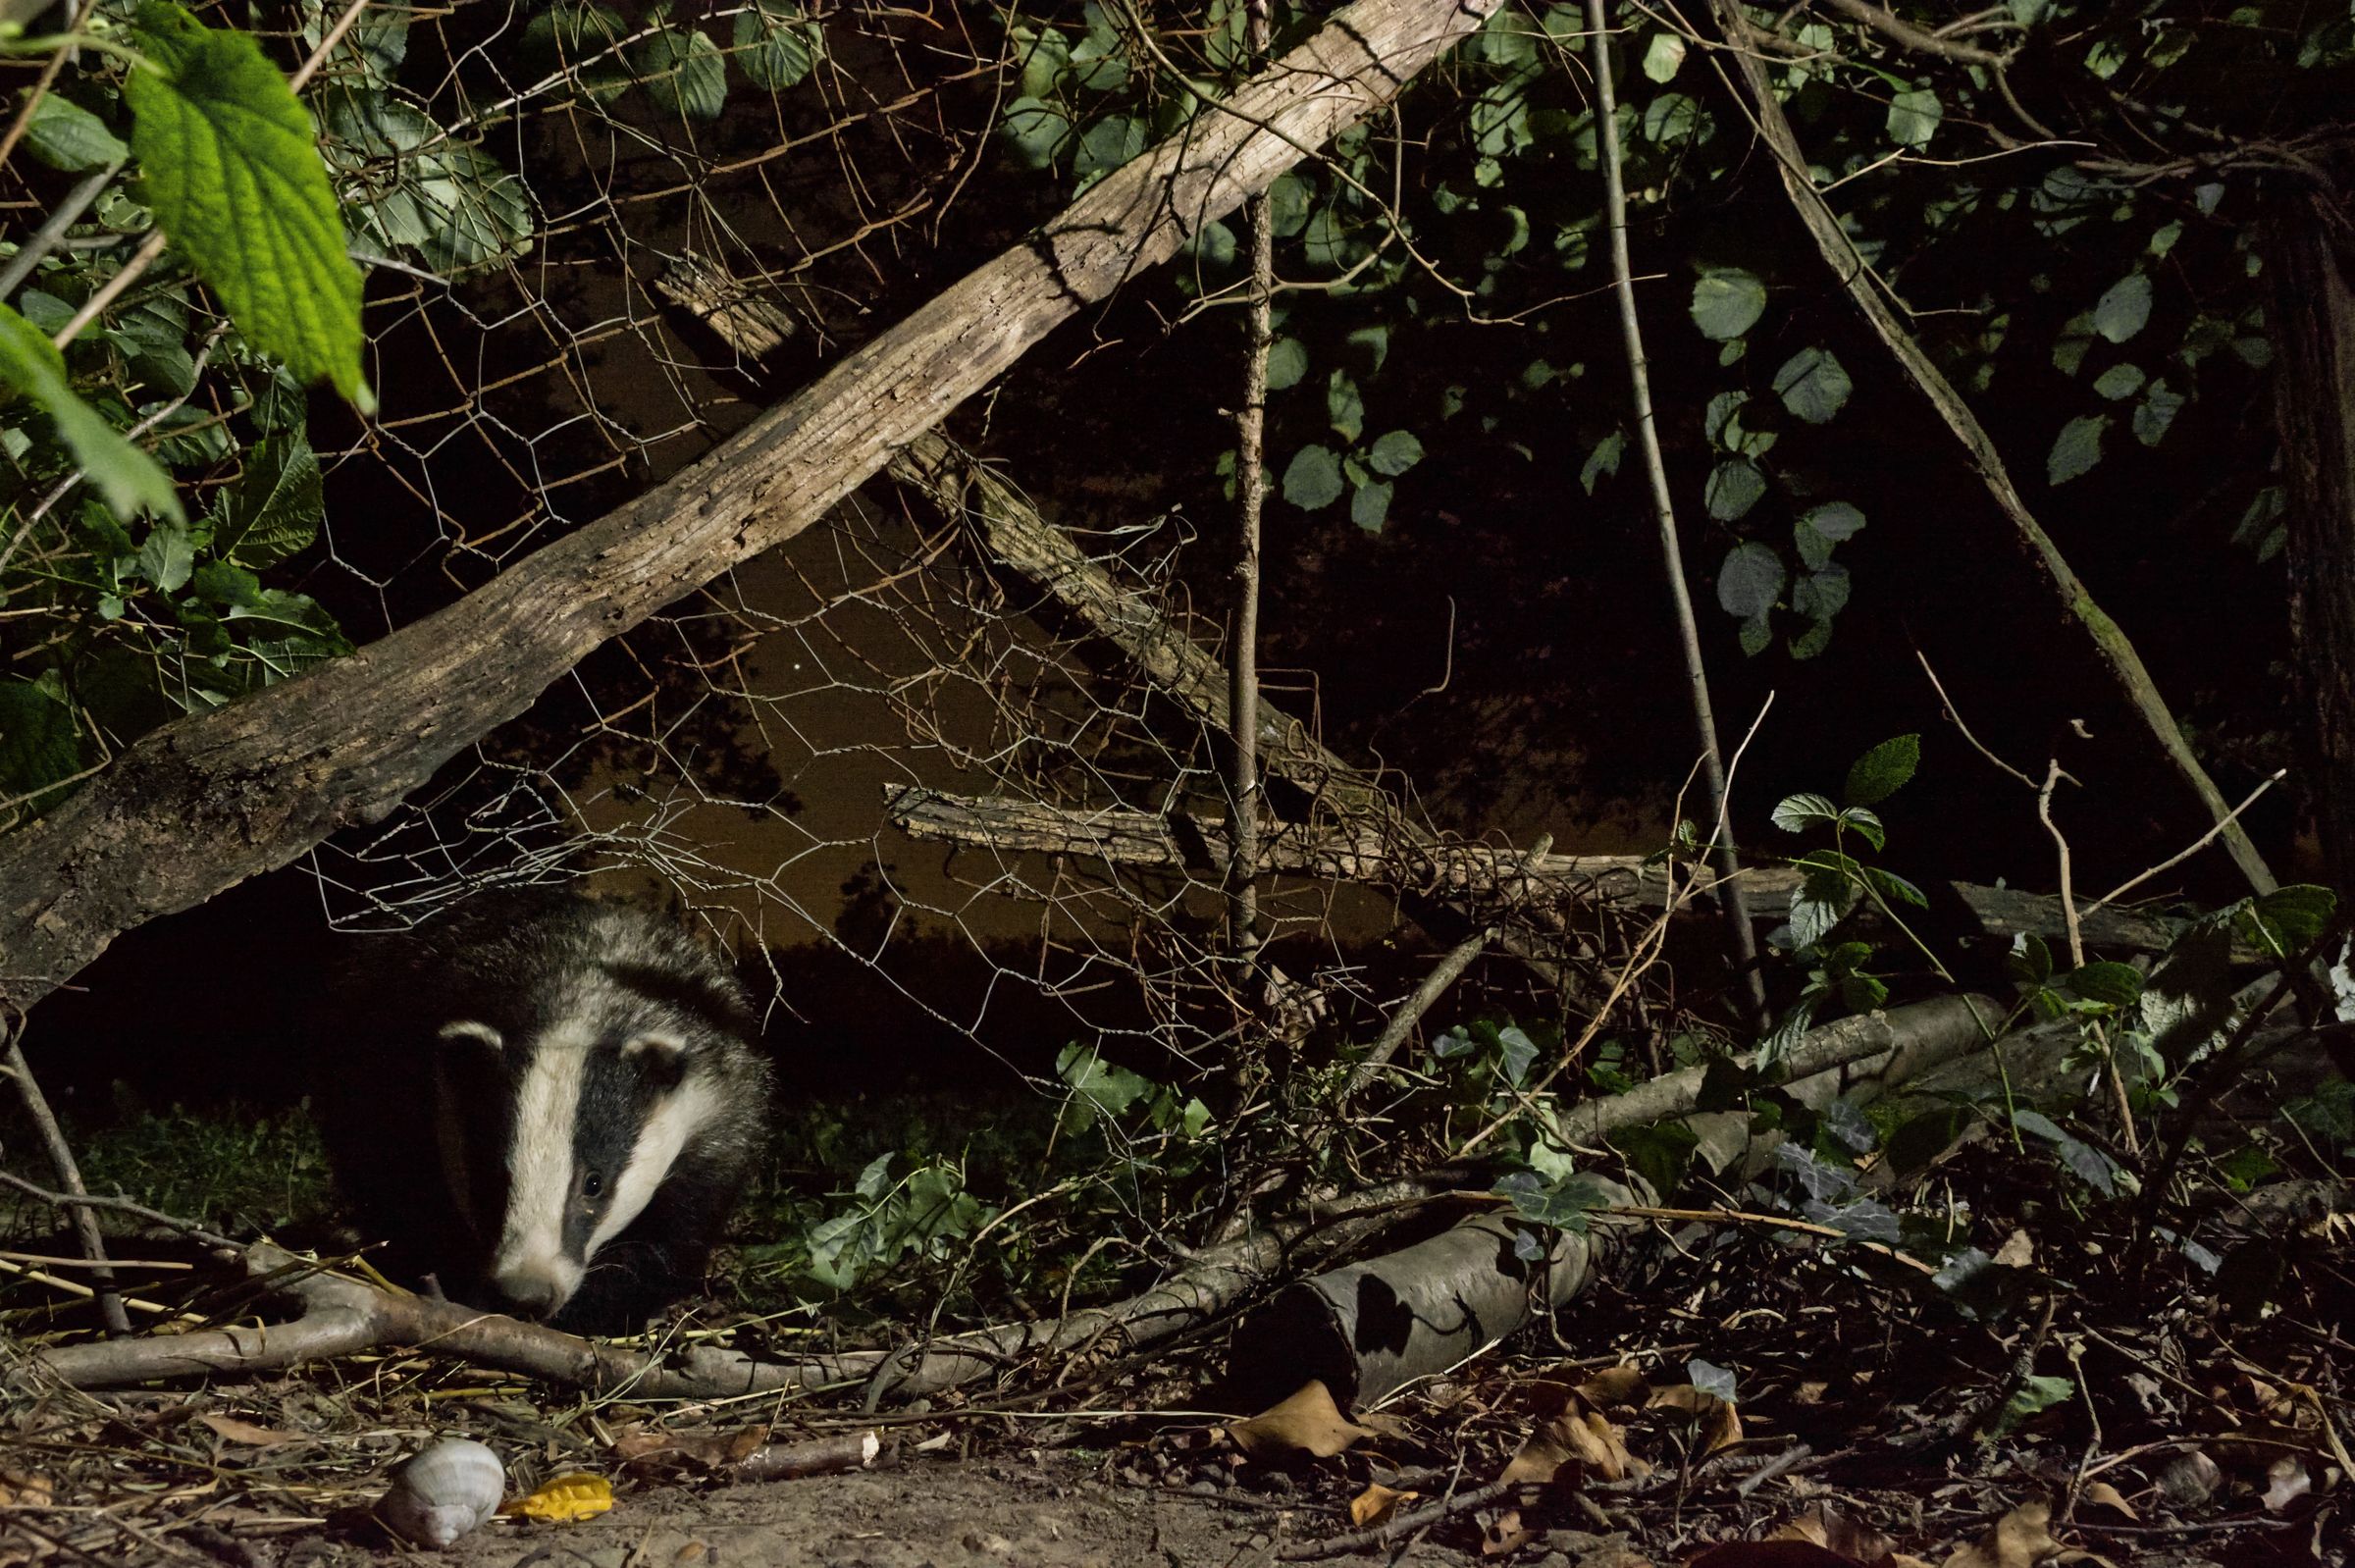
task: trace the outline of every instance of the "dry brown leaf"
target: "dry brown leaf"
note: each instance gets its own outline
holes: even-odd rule
[[[2026,1228],[2015,1228],[1997,1251],[1992,1260],[1996,1265],[2013,1268],[2026,1268],[2034,1263],[2034,1244]]]
[[[720,1469],[736,1465],[769,1439],[768,1428],[753,1426],[732,1431],[682,1433],[632,1427],[615,1434],[611,1446],[624,1465],[641,1470],[670,1466]]]
[[[1225,1431],[1246,1454],[1263,1462],[1304,1453],[1317,1458],[1331,1457],[1379,1433],[1344,1418],[1323,1382],[1313,1380],[1284,1400],[1254,1417],[1229,1426]]]
[[[2263,1506],[2269,1512],[2280,1514],[2311,1491],[2313,1483],[2307,1465],[2298,1456],[2286,1455],[2276,1460],[2269,1470],[2267,1489],[2263,1495]]]
[[[1751,1542],[1729,1542],[1710,1546],[1687,1560],[1687,1568],[1858,1568],[1856,1560],[1812,1542],[1796,1540],[1771,1540]]]
[[[1858,1563],[1876,1563],[1893,1551],[1895,1542],[1868,1525],[1818,1503],[1785,1524],[1767,1539],[1805,1541],[1825,1547]]]
[[[2223,1472],[2217,1462],[2202,1449],[2191,1449],[2176,1456],[2162,1469],[2158,1477],[2158,1484],[2162,1491],[2172,1502],[2188,1507],[2204,1503],[2222,1484]]]
[[[2110,1483],[2097,1481],[2085,1487],[2080,1502],[2110,1509],[2132,1523],[2140,1523],[2139,1514],[2122,1494]]]
[[[1943,1568],[2029,1568],[2061,1551],[2061,1544],[2049,1535],[2050,1507],[2040,1502],[2016,1507],[1976,1542],[1959,1549],[1948,1558]]]
[[[1804,1406],[1819,1406],[1824,1403],[1829,1387],[1828,1382],[1805,1381],[1797,1385],[1793,1394],[1794,1403]]]
[[[1648,1381],[1638,1366],[1623,1364],[1597,1372],[1579,1385],[1575,1392],[1596,1409],[1607,1409],[1618,1406],[1640,1409],[1648,1389]]]
[[[1731,1403],[1690,1385],[1653,1389],[1647,1408],[1663,1408],[1681,1411],[1693,1417],[1703,1438],[1703,1454],[1713,1454],[1743,1441],[1743,1431],[1737,1410]]]
[[[1595,1412],[1567,1411],[1539,1429],[1522,1446],[1499,1479],[1507,1482],[1545,1483],[1574,1483],[1590,1471],[1602,1481],[1615,1481],[1649,1473],[1649,1467],[1627,1452],[1623,1430]],[[1568,1476],[1561,1473],[1572,1464],[1580,1467]]]
[[[1372,1483],[1349,1502],[1349,1515],[1354,1526],[1364,1529],[1388,1519],[1403,1504],[1416,1499],[1422,1494],[1416,1491],[1396,1490],[1378,1483]]]
[[[276,1446],[301,1439],[302,1435],[257,1425],[236,1417],[210,1413],[199,1413],[195,1419],[228,1442],[260,1447]]]
[[[1518,1509],[1509,1509],[1484,1528],[1481,1551],[1484,1556],[1499,1556],[1515,1551],[1540,1540],[1540,1533],[1524,1524]]]
[[[0,1507],[21,1507],[39,1508],[51,1506],[54,1500],[54,1483],[46,1474],[35,1471],[0,1470]]]

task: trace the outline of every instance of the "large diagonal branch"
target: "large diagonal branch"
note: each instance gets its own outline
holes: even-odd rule
[[[1916,386],[1962,447],[1963,456],[2044,575],[2053,594],[2092,644],[2095,653],[2176,771],[2222,829],[2225,846],[2247,881],[2260,893],[2273,891],[2277,881],[2196,757],[2125,631],[2104,611],[2021,497],[1990,435],[1906,327],[1855,251],[1855,244],[1812,182],[1806,156],[1777,99],[1764,61],[1744,45],[1751,32],[1737,0],[1714,0],[1716,15],[1748,92],[1741,94],[1775,161],[1793,206],[1848,294],[1907,377]]]
[[[954,407],[1008,370],[1053,328],[1174,253],[1188,235],[1380,105],[1494,9],[1501,0],[1359,0],[1228,99],[1203,108],[1178,134],[1102,181],[1042,229],[960,282],[671,481],[541,550],[455,604],[306,676],[150,734],[52,814],[0,844],[0,1002],[28,1007],[95,957],[115,935],[289,861],[341,826],[381,817],[462,748],[522,709],[588,653],[738,562],[799,534]]]

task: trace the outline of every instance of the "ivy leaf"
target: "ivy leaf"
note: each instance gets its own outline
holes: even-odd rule
[[[1893,795],[1913,777],[1919,762],[1919,734],[1905,734],[1873,747],[1851,766],[1844,788],[1844,801],[1851,806],[1874,806]]]
[[[1740,337],[1758,321],[1767,299],[1764,285],[1753,275],[1741,269],[1719,269],[1705,272],[1696,284],[1691,306],[1692,319],[1706,339],[1722,341]]]
[[[1893,95],[1887,115],[1887,131],[1892,139],[1905,146],[1919,147],[1928,144],[1942,121],[1943,111],[1939,98],[1934,91],[1916,88]]]
[[[324,518],[321,472],[316,457],[303,435],[297,434],[290,439],[266,439],[250,449],[241,481],[216,506],[213,513],[213,549],[218,556],[244,568],[258,569],[273,565],[311,544]]]
[[[308,117],[283,77],[249,35],[206,27],[170,0],[145,0],[136,13],[137,33],[151,66],[130,72],[124,89],[133,114],[131,145],[144,174],[142,194],[158,222],[221,300],[248,343],[280,358],[304,383],[324,380],[365,412],[374,406],[361,370],[361,274],[345,252],[342,218]]]
[[[1368,451],[1366,462],[1375,472],[1393,477],[1405,473],[1423,459],[1424,449],[1419,441],[1411,432],[1399,430],[1390,432],[1377,439]]]
[[[1710,516],[1721,521],[1732,522],[1747,514],[1766,493],[1766,483],[1758,469],[1747,459],[1736,458],[1718,464],[1710,473],[1704,489],[1704,503]]]
[[[1323,445],[1311,444],[1296,452],[1286,468],[1282,484],[1282,496],[1286,501],[1304,510],[1318,510],[1337,499],[1345,487],[1338,460],[1333,451]]]
[[[113,166],[130,158],[130,148],[95,115],[54,91],[38,99],[24,132],[24,146],[39,161],[53,169],[73,173]]]
[[[1810,424],[1825,424],[1839,412],[1853,392],[1853,382],[1833,354],[1821,348],[1807,347],[1789,358],[1776,374],[1773,388],[1793,415]]]
[[[149,455],[134,445],[72,390],[62,357],[47,337],[10,307],[0,303],[0,380],[49,416],[59,437],[116,515],[126,519],[143,511],[177,521],[184,516],[168,473]]]
[[[1736,546],[1725,558],[1718,572],[1717,591],[1722,608],[1739,619],[1750,620],[1763,616],[1780,598],[1786,581],[1786,570],[1778,554],[1771,548],[1753,541]]]
[[[2100,461],[2102,437],[2109,423],[2107,416],[2087,415],[2071,419],[2061,431],[2048,456],[2048,483],[2057,486],[2082,476]]]
[[[2148,322],[2153,302],[2151,278],[2140,272],[2133,272],[2121,279],[2103,294],[2092,313],[2094,330],[2111,343],[2122,343],[2140,332]]]

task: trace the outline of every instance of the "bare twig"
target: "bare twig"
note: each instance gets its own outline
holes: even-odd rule
[[[1677,527],[1652,409],[1647,361],[1633,285],[1627,232],[1627,213],[1613,92],[1607,0],[1588,0],[1597,102],[1596,113],[1616,291],[1630,373],[1634,419],[1650,486],[1665,568],[1689,683],[1692,715],[1700,743],[1713,856],[1727,927],[1729,957],[1747,993],[1751,1020],[1762,1033],[1768,1024],[1767,999],[1729,821],[1725,779],[1698,628],[1682,562]]]
[[[1404,1003],[1399,1006],[1371,1049],[1353,1071],[1343,1096],[1354,1095],[1370,1084],[1408,1037],[1423,1015],[1471,965],[1494,937],[1493,928],[1482,928],[1444,956]]]
[[[43,1143],[61,1186],[69,1193],[80,1197],[84,1190],[78,1163],[23,1052],[21,1040],[22,1019],[0,1008],[0,1036],[6,1039],[5,1070],[14,1080]],[[72,1226],[84,1257],[90,1262],[94,1297],[110,1333],[128,1335],[131,1328],[121,1299],[112,1288],[113,1274],[108,1262],[103,1237],[88,1207],[76,1207],[72,1212]]]
[[[2183,862],[2221,837],[2228,824],[2234,821],[2274,785],[2285,777],[2287,769],[2282,767],[2261,781],[2230,813],[2177,853],[2129,878],[2088,906],[2088,913],[2113,904],[2134,888]]]

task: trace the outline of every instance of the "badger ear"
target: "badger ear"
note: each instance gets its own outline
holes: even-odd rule
[[[477,1042],[495,1052],[503,1051],[505,1041],[499,1031],[489,1024],[478,1020],[459,1019],[445,1023],[437,1032],[439,1039],[445,1042],[468,1041]]]
[[[688,1053],[687,1041],[677,1035],[664,1032],[650,1032],[633,1036],[624,1043],[620,1053],[624,1060],[638,1064],[651,1078],[667,1086],[678,1082],[684,1075]]]

